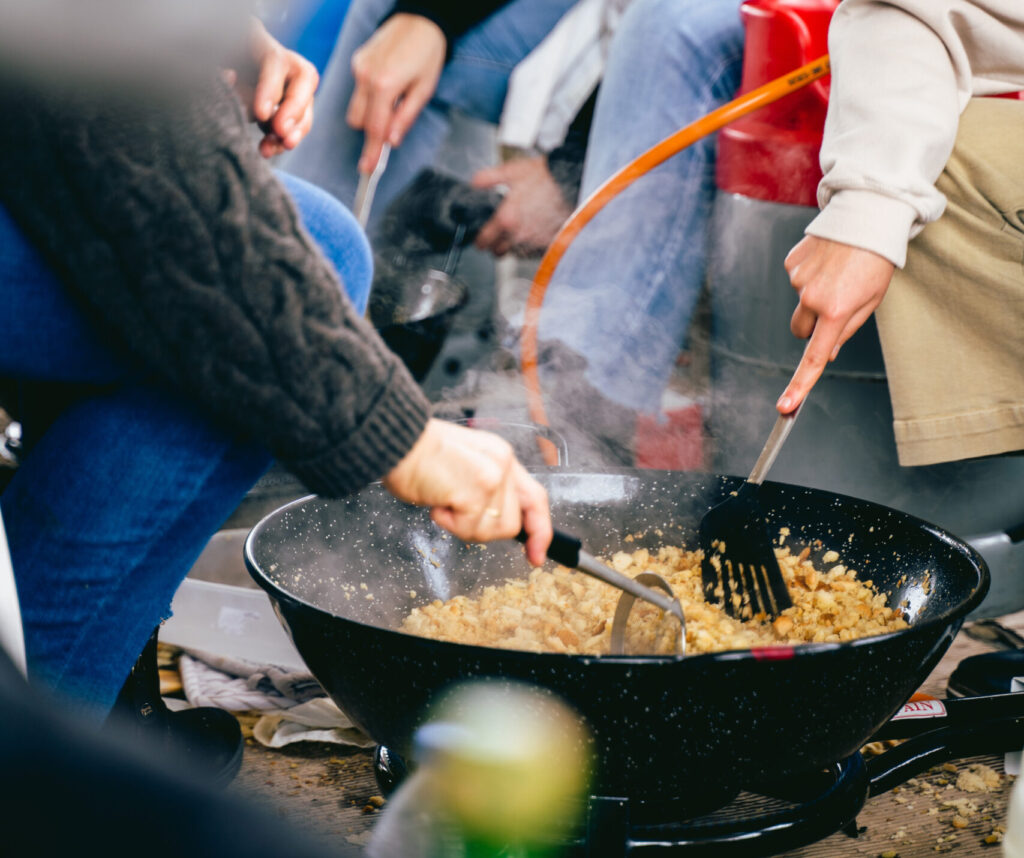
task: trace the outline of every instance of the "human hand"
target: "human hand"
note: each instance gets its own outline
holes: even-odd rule
[[[525,470],[515,457],[510,445],[496,435],[431,418],[424,432],[410,451],[383,479],[384,487],[401,500],[431,508],[431,517],[437,524],[465,541],[479,542],[516,537],[521,528],[527,531],[526,551],[529,561],[536,566],[542,565],[552,538],[552,528],[546,492]]]
[[[361,173],[370,173],[377,164],[384,143],[397,147],[435,91],[446,57],[447,42],[442,30],[433,22],[423,16],[401,13],[389,18],[353,56],[352,68],[356,84],[345,116],[350,126],[364,131],[365,141],[358,168]]]
[[[507,189],[503,201],[478,234],[474,244],[482,250],[487,250],[500,257],[510,252],[523,256],[542,251],[547,247],[571,212],[562,192],[549,171],[546,158],[539,156],[511,160],[495,167],[479,170],[472,179],[473,186],[479,188],[491,188],[503,186]]]
[[[259,144],[259,152],[267,158],[295,148],[310,130],[313,120],[313,97],[319,82],[319,76],[314,66],[294,51],[288,50],[273,37],[258,20],[253,19],[251,35],[252,56],[255,68],[255,81],[239,81],[237,73],[231,70],[225,74],[229,84],[236,87],[250,116],[265,134]]]
[[[828,363],[836,358],[841,347],[870,316],[882,301],[895,271],[893,263],[874,252],[812,236],[806,236],[789,253],[784,264],[793,287],[799,293],[799,303],[791,319],[791,330],[798,338],[809,339],[800,363],[777,404],[780,413],[790,413],[798,407],[820,376]]]

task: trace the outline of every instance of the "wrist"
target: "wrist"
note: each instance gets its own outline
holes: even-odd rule
[[[395,21],[397,26],[404,26],[417,30],[428,38],[432,37],[439,38],[443,43],[446,61],[450,59],[453,36],[450,22],[439,10],[433,9],[424,4],[399,2],[381,24]]]
[[[381,480],[388,491],[399,492],[404,496],[413,476],[418,471],[418,462],[425,456],[429,457],[433,454],[429,450],[433,442],[433,425],[436,421],[432,418],[428,418],[422,431],[404,455]]]

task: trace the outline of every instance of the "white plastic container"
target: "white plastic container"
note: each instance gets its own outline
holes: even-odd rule
[[[1024,778],[1019,778],[1011,792],[1008,804],[1006,830],[1002,845],[1004,858],[1024,858]]]
[[[245,528],[221,530],[214,535],[177,591],[172,604],[172,617],[161,626],[159,638],[162,642],[184,648],[243,659],[259,664],[270,664],[301,670],[308,670],[280,622],[265,592],[257,587],[246,570],[243,558],[244,543],[249,531]]]

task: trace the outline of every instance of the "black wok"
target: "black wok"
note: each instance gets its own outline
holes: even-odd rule
[[[412,734],[437,691],[467,677],[503,677],[532,682],[558,694],[579,710],[593,733],[597,764],[594,791],[645,800],[673,797],[702,800],[752,782],[820,768],[854,753],[905,702],[942,656],[968,612],[982,600],[990,581],[983,561],[968,545],[932,525],[876,504],[808,489],[766,482],[762,496],[772,529],[789,526],[794,551],[811,544],[813,557],[833,548],[863,577],[870,577],[894,606],[902,605],[912,625],[905,631],[843,643],[677,657],[591,657],[498,650],[422,639],[393,630],[412,607],[478,589],[529,571],[517,543],[466,546],[433,525],[425,511],[405,506],[375,485],[348,499],[303,498],[273,513],[255,527],[246,544],[246,563],[257,582],[268,592],[299,652],[335,701],[377,741],[405,754]],[[621,549],[624,534],[648,533],[629,548],[670,543],[694,546],[700,515],[738,486],[741,480],[675,472],[631,471],[593,474],[553,471],[537,474],[549,491],[556,525],[579,535],[595,554]]]

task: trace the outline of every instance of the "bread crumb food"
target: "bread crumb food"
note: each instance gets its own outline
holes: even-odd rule
[[[989,792],[1000,787],[1002,776],[989,766],[982,764],[971,764],[967,770],[959,772],[956,782],[957,789],[967,792]]]
[[[762,614],[747,620],[736,619],[704,599],[701,574],[701,552],[668,545],[656,550],[619,551],[605,562],[631,578],[647,570],[658,573],[669,583],[685,612],[687,653],[698,653],[813,642],[841,642],[907,628],[902,614],[886,605],[886,597],[844,565],[835,565],[840,555],[830,551],[824,556],[830,567],[825,573],[815,568],[806,553],[792,554],[787,546],[774,549],[794,604],[772,622]],[[621,591],[586,575],[557,566],[553,572],[535,568],[528,577],[487,587],[476,597],[459,596],[413,609],[401,624],[401,630],[415,635],[465,644],[538,652],[600,655],[609,653],[612,621]],[[627,653],[674,654],[678,623],[655,607],[638,600],[632,611],[626,635]]]

